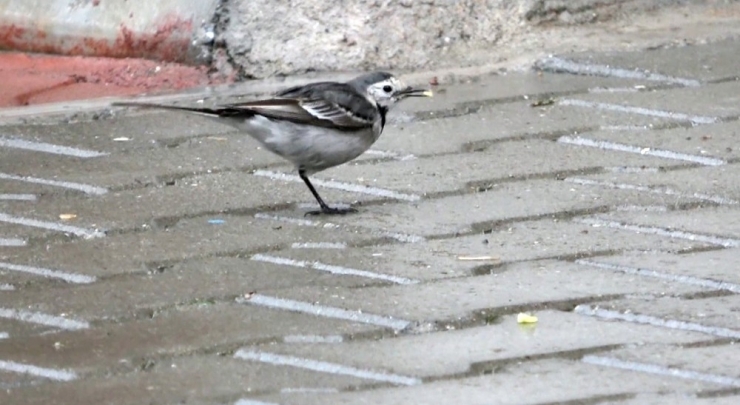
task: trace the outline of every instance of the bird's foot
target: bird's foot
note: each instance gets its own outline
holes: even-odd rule
[[[319,210],[310,211],[306,212],[304,216],[332,215],[344,215],[358,212],[359,211],[351,207],[343,208],[335,208],[327,206],[323,207]]]

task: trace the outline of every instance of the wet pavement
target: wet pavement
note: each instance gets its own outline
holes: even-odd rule
[[[739,149],[740,88],[736,64],[740,40],[634,53],[559,55],[538,65],[543,70],[494,76],[438,87],[435,99],[411,101],[393,114],[385,133],[371,151],[353,163],[318,174],[315,183],[327,202],[355,205],[360,213],[341,217],[303,217],[315,202],[288,165],[229,128],[194,116],[87,106],[97,119],[82,119],[4,124],[0,139],[0,394],[2,404],[439,404],[601,404],[734,404],[740,401],[736,343],[740,338],[740,216]],[[536,324],[517,323],[520,312],[538,316]],[[194,92],[180,98],[192,100],[211,95]]]

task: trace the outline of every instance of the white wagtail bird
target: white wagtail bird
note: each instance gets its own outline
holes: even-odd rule
[[[353,160],[370,148],[379,137],[386,123],[386,115],[391,107],[398,102],[409,97],[432,97],[431,90],[406,86],[403,82],[387,72],[375,72],[360,76],[346,83],[332,82],[320,82],[289,88],[279,92],[272,98],[206,108],[198,108],[131,102],[117,102],[112,106],[122,106],[176,110],[194,113],[207,116],[245,132],[261,143],[264,147],[294,164],[300,177],[305,183],[319,204],[321,210],[307,212],[306,215],[327,214],[344,214],[357,211],[352,208],[335,208],[326,204],[309,180],[308,176],[321,171]]]

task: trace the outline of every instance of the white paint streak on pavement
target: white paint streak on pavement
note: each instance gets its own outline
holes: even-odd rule
[[[339,335],[287,335],[283,337],[283,343],[342,343],[344,340],[343,336]]]
[[[586,305],[578,305],[573,311],[578,314],[609,320],[617,320],[634,323],[656,326],[666,328],[701,333],[724,338],[740,339],[740,331],[724,328],[703,325],[695,323],[668,319],[664,319],[652,316],[629,313],[624,313],[616,311],[603,309]]]
[[[566,73],[591,76],[612,77],[627,79],[642,80],[675,84],[688,87],[698,87],[701,83],[697,80],[670,76],[637,69],[628,69],[599,64],[584,63],[570,60],[558,57],[550,57],[537,62],[537,67],[546,71],[558,73]]]
[[[104,237],[105,233],[99,230],[89,229],[58,223],[13,216],[4,213],[0,213],[0,222],[3,222],[32,227],[71,234],[88,239],[95,238]]]
[[[311,226],[313,227],[321,225],[321,223],[317,221],[313,221],[309,220],[284,216],[273,215],[262,213],[255,214],[255,218],[260,219],[271,220],[288,223],[300,226]]]
[[[582,361],[589,364],[632,371],[691,380],[704,382],[733,387],[740,387],[740,379],[726,376],[704,373],[695,371],[663,366],[654,364],[625,361],[616,358],[591,355],[583,357]]]
[[[27,176],[21,176],[4,173],[0,173],[0,180],[9,180],[25,182],[35,184],[45,185],[79,191],[87,194],[96,195],[101,195],[105,194],[109,191],[104,188],[85,184],[70,182],[45,179]]]
[[[403,330],[409,326],[411,322],[404,320],[390,317],[371,314],[359,311],[346,310],[344,309],[313,304],[305,302],[262,295],[260,294],[254,294],[246,298],[237,299],[238,303],[253,305],[295,312],[305,313],[321,317],[339,319],[389,328],[396,330]]]
[[[607,141],[594,140],[581,137],[562,136],[556,142],[580,146],[593,147],[598,149],[624,152],[663,158],[690,162],[710,166],[718,166],[726,164],[726,161],[716,158],[693,155],[670,151],[616,143]]]
[[[559,101],[560,105],[592,108],[601,110],[649,116],[659,118],[663,118],[681,121],[688,121],[695,124],[712,124],[720,121],[714,117],[689,115],[682,113],[666,111],[616,104],[603,103],[574,99],[564,99]]]
[[[31,365],[9,361],[0,360],[0,370],[8,372],[12,372],[22,374],[27,374],[36,377],[41,377],[57,381],[71,381],[77,379],[77,374],[71,371],[39,367]]]
[[[279,265],[313,269],[339,275],[344,275],[361,277],[385,281],[405,285],[418,283],[417,280],[374,272],[343,267],[316,262],[300,261],[287,258],[261,254],[256,254],[251,257],[251,260],[271,263]]]
[[[578,264],[622,273],[654,278],[684,284],[698,286],[710,289],[730,291],[734,293],[740,293],[740,285],[728,282],[682,275],[676,275],[648,269],[627,266],[584,259],[580,259],[575,261]]]
[[[0,201],[36,201],[37,199],[36,195],[32,194],[0,194]]]
[[[296,249],[346,249],[348,244],[341,242],[310,242],[300,243],[296,242],[291,245],[291,248]]]
[[[27,242],[25,240],[14,238],[0,238],[0,247],[22,247],[27,245]]]
[[[109,155],[107,153],[64,146],[41,142],[30,141],[19,139],[0,138],[0,147],[12,148],[52,154],[69,156],[81,158],[91,158]]]
[[[254,400],[244,398],[238,400],[233,404],[236,405],[280,405],[280,404],[269,402]]]
[[[0,308],[0,318],[3,318],[32,323],[59,328],[67,330],[79,330],[89,328],[89,323],[85,321],[71,319],[42,313],[4,308]]]
[[[627,224],[614,221],[603,220],[595,218],[580,218],[573,221],[586,224],[596,227],[605,227],[635,232],[638,233],[649,234],[693,241],[717,245],[728,248],[740,246],[740,240],[731,238],[725,238],[716,236],[699,234],[656,227]]]
[[[729,198],[718,196],[709,195],[701,193],[683,193],[679,191],[668,188],[660,187],[654,187],[622,183],[618,183],[596,180],[572,177],[564,179],[567,182],[580,185],[595,186],[623,190],[631,190],[655,194],[673,196],[684,198],[690,198],[702,200],[722,205],[736,205],[738,202]]]
[[[96,281],[95,277],[79,274],[37,267],[21,265],[4,262],[0,262],[0,269],[4,269],[19,272],[36,275],[49,278],[54,278],[66,281],[67,282],[81,284],[87,284]]]
[[[253,351],[245,348],[237,351],[234,356],[236,358],[260,362],[274,365],[295,367],[314,371],[332,374],[349,376],[357,378],[408,386],[422,384],[421,380],[417,378],[356,368],[339,364],[320,361],[310,359],[287,356],[266,352]]]

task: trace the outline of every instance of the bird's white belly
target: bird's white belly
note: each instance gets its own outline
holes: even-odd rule
[[[261,116],[256,116],[234,125],[262,143],[267,149],[292,162],[299,168],[304,169],[308,174],[322,170],[345,163],[357,157],[367,150],[378,138],[382,129],[379,123],[372,128],[362,129],[351,132],[337,130],[329,128],[298,124],[286,121],[270,120]]]

